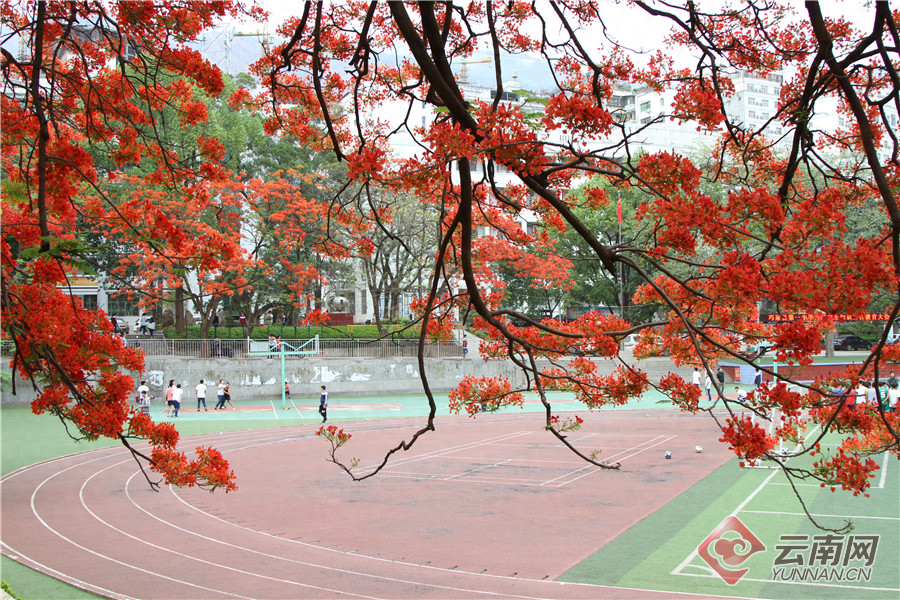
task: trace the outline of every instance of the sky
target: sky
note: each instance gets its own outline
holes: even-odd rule
[[[603,15],[608,28],[620,43],[633,50],[645,52],[647,57],[661,46],[669,27],[664,20],[647,16],[642,10],[630,7],[625,2],[607,2]],[[246,71],[249,64],[258,58],[260,51],[260,37],[236,36],[230,39],[231,51],[226,53],[225,42],[228,37],[221,32],[212,32],[207,36],[204,49],[212,61],[225,71],[235,73]],[[507,56],[503,57],[504,81],[508,81],[516,74],[520,83],[520,88],[538,91],[551,86],[548,66],[540,60],[523,56]],[[232,31],[240,33],[274,33],[276,26],[301,9],[301,3],[278,0],[261,0],[256,3],[271,13],[269,24],[237,23]],[[843,16],[862,25],[867,21],[869,9],[865,8],[863,0],[830,0],[819,3],[825,16]],[[493,83],[494,67],[491,63],[469,64],[469,81],[479,85],[489,86]],[[599,29],[595,32],[591,32],[583,39],[590,40],[602,40],[603,34]],[[681,61],[691,65],[691,58],[686,54],[676,57]],[[797,10],[804,14],[802,3],[792,2]],[[698,5],[721,5],[722,2],[702,2]],[[540,14],[552,14],[552,9],[548,8]],[[631,59],[638,65],[641,61],[638,57]]]

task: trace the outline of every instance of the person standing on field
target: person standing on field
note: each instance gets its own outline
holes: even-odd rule
[[[178,417],[178,413],[180,409],[184,391],[181,386],[181,384],[178,384],[173,392],[173,404],[174,408],[173,417]]]
[[[320,403],[318,411],[323,418],[323,423],[327,421],[327,412],[328,394],[326,390],[326,386],[322,384],[321,388],[320,399]]]
[[[206,397],[207,387],[204,383],[202,378],[196,388],[197,408],[197,412],[200,412],[201,402],[205,412],[208,411],[206,403]]]
[[[224,380],[220,380],[220,381],[217,387],[217,403],[214,408],[215,410],[224,409],[225,405],[224,393],[225,384]]]
[[[169,384],[166,390],[165,395],[166,405],[163,411],[164,414],[169,415],[173,409],[173,394],[175,387],[175,383],[174,379],[170,379]]]
[[[140,385],[137,389],[138,395],[137,399],[139,404],[143,406],[149,406],[150,402],[150,391],[147,385],[145,380],[141,380]]]
[[[223,398],[225,403],[226,401],[230,405],[232,409],[235,409],[234,405],[231,400],[230,387],[230,383],[227,381],[225,381],[223,389]],[[224,402],[222,408],[224,409]]]

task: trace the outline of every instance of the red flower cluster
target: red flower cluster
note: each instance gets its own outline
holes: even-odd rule
[[[524,397],[521,393],[511,391],[509,380],[498,378],[482,377],[478,378],[469,375],[463,378],[462,382],[449,394],[449,408],[451,413],[457,414],[464,409],[471,418],[482,412],[495,412],[505,407],[517,406],[521,407],[524,402]]]
[[[726,419],[726,425],[722,427],[723,435],[719,441],[727,443],[737,456],[743,460],[752,461],[762,457],[776,446],[776,440],[768,434],[748,416]]]

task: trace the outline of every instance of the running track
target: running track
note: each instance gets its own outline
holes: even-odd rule
[[[623,470],[610,473],[587,467],[542,429],[539,414],[444,419],[409,451],[395,456],[386,472],[357,484],[325,460],[327,446],[310,425],[192,437],[183,446],[213,445],[223,451],[237,473],[240,491],[229,494],[192,489],[149,490],[133,459],[120,448],[91,451],[33,465],[8,474],[2,481],[2,552],[20,562],[99,595],[114,598],[683,598],[688,595],[553,582],[559,575],[728,460],[709,419],[691,418],[672,411],[620,411],[594,415],[569,438],[584,450],[603,449],[601,457],[622,462]],[[355,436],[339,457],[359,456],[361,471],[378,462],[384,450],[409,437],[423,422],[419,418],[339,424]],[[664,450],[673,450],[676,460],[662,460]],[[692,450],[697,443],[707,449],[700,455]]]

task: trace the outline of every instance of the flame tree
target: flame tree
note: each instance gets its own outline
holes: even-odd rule
[[[638,357],[670,352],[674,362],[711,368],[722,358],[758,364],[740,351],[748,341],[769,337],[780,365],[809,365],[835,315],[862,314],[876,294],[893,298],[889,316],[897,317],[900,264],[900,215],[893,192],[898,174],[898,105],[894,13],[884,1],[869,8],[863,29],[844,20],[824,18],[815,2],[800,10],[788,3],[750,1],[726,8],[630,2],[633,18],[665,23],[671,30],[660,50],[644,58],[616,40],[618,22],[604,18],[620,4],[576,1],[528,2],[305,3],[279,30],[285,41],[254,66],[267,89],[260,98],[242,97],[267,111],[269,127],[308,143],[328,144],[360,187],[375,186],[434,205],[442,228],[427,298],[416,304],[426,328],[440,328],[456,309],[470,313],[487,339],[484,355],[515,360],[544,404],[547,428],[568,445],[545,392],[552,389],[571,390],[589,409],[625,402],[656,386],[687,411],[698,412],[698,390],[674,374],[654,383],[619,356],[619,339],[639,333]],[[898,351],[885,345],[887,328],[867,361],[839,377],[815,383],[791,381],[791,370],[759,366],[776,380],[743,402],[721,396],[714,416],[723,430],[722,438],[740,458],[784,460],[774,439],[749,415],[783,414],[777,437],[797,438],[814,419],[823,427],[803,447],[817,458],[812,470],[785,465],[787,475],[864,493],[874,469],[873,454],[898,451],[897,416],[880,407],[851,409],[840,398],[857,377],[879,378]],[[505,308],[500,263],[565,286],[570,264],[554,250],[561,234],[588,247],[592,261],[613,278],[622,267],[639,285],[631,301],[651,308],[645,321],[591,313],[573,322],[533,319]],[[731,117],[726,107],[736,94],[734,76],[743,72],[763,77],[786,72],[786,82],[764,128]],[[504,91],[504,56],[535,55],[545,64],[551,88],[538,115]],[[650,126],[674,120],[706,132],[713,145],[701,164],[675,151],[641,151],[639,142]],[[618,194],[636,192],[645,199],[635,211],[641,242],[614,242],[597,235],[583,215],[615,205]],[[614,91],[621,85],[675,91],[670,109],[637,127],[615,117]],[[502,381],[466,381],[454,394],[454,402],[472,412],[520,401],[519,392]],[[493,99],[474,98],[453,69],[477,52],[494,59]],[[845,217],[862,205],[879,207],[877,226],[861,236],[846,236]],[[764,302],[809,317],[777,328],[760,322],[758,308]],[[594,359],[564,360],[573,345],[618,364],[611,376],[599,375]],[[838,429],[846,436],[841,450],[832,455],[817,444],[822,435]],[[420,431],[388,451],[385,459],[434,427],[435,404]],[[541,228],[531,235],[518,225],[525,210],[536,216]],[[817,117],[829,111],[841,115],[843,125],[825,129]],[[394,139],[412,139],[413,155],[394,155]],[[398,121],[377,108],[397,106]],[[409,116],[427,106],[423,123]],[[568,193],[588,180],[595,182],[577,194]],[[870,419],[849,416],[868,409]],[[676,57],[691,56],[688,69]]]
[[[279,30],[284,39],[253,68],[266,90],[257,97],[238,89],[228,106],[262,111],[266,131],[312,149],[330,150],[347,168],[348,180],[321,211],[321,228],[337,259],[367,249],[373,226],[392,236],[390,207],[366,198],[408,195],[429,206],[439,238],[426,294],[412,306],[424,325],[421,340],[446,331],[454,314],[470,315],[486,337],[484,356],[513,360],[544,403],[547,429],[568,445],[566,433],[581,423],[554,416],[547,390],[569,390],[591,410],[625,402],[656,386],[686,411],[698,412],[698,390],[674,374],[655,382],[619,356],[619,339],[638,333],[637,357],[669,352],[674,362],[710,368],[723,357],[758,364],[740,352],[748,339],[771,338],[780,365],[809,365],[834,314],[861,315],[874,297],[889,298],[892,321],[899,312],[900,214],[893,192],[898,174],[895,15],[886,1],[868,8],[864,27],[822,15],[816,3],[745,2],[725,9],[629,2],[638,19],[665,23],[671,30],[660,50],[643,57],[615,40],[617,23],[604,17],[619,4],[551,0],[543,3],[359,2],[301,4]],[[199,134],[190,163],[162,142],[157,121],[160,112],[175,111],[188,127],[203,122],[206,112],[191,90],[217,94],[223,85],[218,71],[185,46],[215,19],[239,9],[228,3],[169,2],[5,4],[1,14],[8,36],[3,49],[3,330],[16,344],[15,366],[44,389],[34,408],[59,415],[87,436],[148,437],[156,443],[149,463],[172,481],[234,485],[220,457],[207,450],[194,462],[172,452],[171,432],[126,411],[130,383],[116,368],[139,368],[141,361],[110,337],[108,324],[56,289],[91,257],[72,227],[87,213],[134,235],[144,253],[190,255],[196,269],[215,269],[234,247],[186,248],[185,221],[171,218],[166,194],[176,189],[193,210],[228,199],[214,188],[236,181],[223,166],[221,142]],[[811,383],[791,380],[792,369],[768,370],[776,381],[743,401],[721,396],[715,413],[723,438],[742,459],[785,459],[759,422],[776,409],[783,415],[776,436],[799,439],[813,420],[822,426],[802,447],[816,458],[810,470],[784,464],[790,481],[803,477],[863,494],[876,467],[871,455],[898,452],[897,415],[880,406],[851,408],[841,398],[857,378],[878,378],[898,356],[885,331],[865,362],[836,377]],[[558,250],[560,239],[579,240],[591,260],[612,278],[622,269],[637,287],[631,302],[648,307],[623,316],[590,314],[571,322],[529,318],[505,307],[504,276],[519,272],[541,286],[571,287],[572,265]],[[788,74],[765,128],[729,116],[737,73]],[[538,57],[547,66],[549,90],[537,111],[504,90],[504,57],[520,54]],[[651,126],[672,120],[704,131],[715,143],[701,163],[672,150],[641,151],[639,142]],[[636,127],[616,117],[615,90],[624,84],[675,93],[669,110]],[[466,379],[452,395],[453,406],[473,414],[522,401],[508,381]],[[593,230],[589,216],[633,192],[643,199],[634,214],[642,236],[615,242]],[[153,161],[127,207],[104,191],[118,172],[98,173],[85,146],[103,146],[116,165]],[[495,94],[489,100],[470,96],[453,69],[477,51],[493,58]],[[759,322],[759,307],[763,301],[809,318],[776,327]],[[847,215],[877,206],[876,225],[862,235],[847,235]],[[385,461],[434,427],[435,404],[424,378],[432,409],[423,428],[385,454]],[[817,443],[832,430],[845,436],[841,448],[830,453]],[[829,111],[842,117],[841,125],[825,128],[820,117]],[[15,57],[6,47],[20,38],[31,51]],[[600,375],[596,360],[616,361],[612,375]],[[533,232],[519,227],[526,212],[541,225]],[[328,240],[340,226],[352,240]],[[592,355],[568,361],[572,346]],[[394,155],[400,137],[412,153]],[[569,446],[598,467],[608,466]]]
[[[204,245],[196,244],[194,237],[211,231],[202,218],[221,197],[215,190],[230,179],[221,162],[223,144],[194,130],[191,156],[185,156],[164,134],[167,119],[175,118],[186,131],[207,119],[206,107],[195,92],[216,95],[224,88],[221,73],[185,44],[235,8],[227,3],[4,3],[0,9],[3,27],[2,71],[3,173],[2,289],[3,338],[14,342],[13,370],[39,388],[33,411],[58,415],[74,438],[114,437],[129,448],[153,487],[160,485],[144,467],[160,474],[165,483],[236,489],[233,473],[217,449],[199,446],[191,459],[178,449],[178,431],[129,407],[135,383],[123,371],[142,371],[143,356],[125,347],[102,313],[87,310],[64,290],[71,275],[93,270],[96,249],[83,242],[79,230],[114,238],[132,253],[125,262],[164,271],[182,267],[185,256],[200,274],[212,272],[240,254],[236,243],[221,235]],[[134,439],[150,441],[147,453],[133,446]],[[141,164],[140,176],[125,170]],[[104,156],[101,166],[91,156]]]

